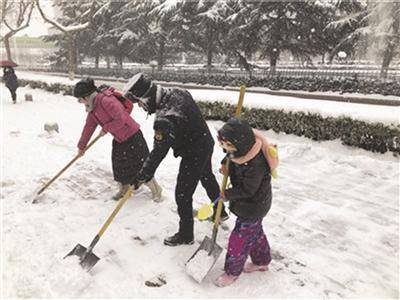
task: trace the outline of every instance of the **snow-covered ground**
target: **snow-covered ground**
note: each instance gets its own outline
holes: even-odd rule
[[[313,113],[318,113],[325,117],[333,116],[331,117],[345,116],[368,122],[381,122],[387,125],[398,125],[400,122],[400,106],[383,106],[353,103],[337,102],[323,100],[305,99],[247,92],[244,105],[250,107],[264,107],[270,109],[282,109],[286,111],[303,111]],[[237,92],[223,90],[189,89],[196,101],[222,101],[234,104],[237,102]],[[50,83],[60,82],[60,83],[72,85],[80,79],[72,81],[65,77],[42,74],[31,72],[21,71],[17,73],[19,78],[44,81]],[[391,100],[396,100],[400,101],[399,97],[392,96],[372,95],[363,95],[357,94],[364,97],[366,96]],[[110,82],[98,80],[96,84],[109,83],[117,88],[122,89],[124,82]]]
[[[74,98],[26,88],[18,89],[19,101],[16,105],[11,104],[9,93],[1,83],[1,127],[2,161],[1,196],[2,238],[1,242],[2,276],[1,296],[7,298],[124,298],[143,297],[262,298],[399,298],[399,160],[388,153],[383,155],[343,146],[337,141],[319,143],[294,136],[264,132],[268,138],[279,145],[281,162],[278,180],[273,181],[273,203],[269,214],[263,221],[272,248],[273,258],[268,273],[244,274],[229,288],[217,288],[212,281],[222,272],[225,250],[201,285],[185,274],[185,261],[192,255],[206,235],[211,236],[212,224],[208,222],[195,222],[195,245],[168,248],[161,243],[165,236],[175,233],[178,221],[174,199],[174,189],[179,160],[169,153],[155,175],[164,189],[164,201],[158,204],[150,200],[150,192],[143,188],[127,202],[93,250],[101,259],[89,273],[82,270],[75,259],[62,259],[78,243],[87,247],[115,206],[116,202],[110,199],[116,189],[111,172],[111,137],[107,135],[103,138],[45,191],[38,204],[31,203],[36,189],[53,176],[75,156],[77,143],[85,117],[84,108]],[[152,145],[152,117],[147,118],[144,112],[135,107],[133,115],[140,124],[148,143]],[[201,186],[195,193],[194,207],[198,207],[209,200]],[[58,121],[60,133],[49,134],[43,130],[44,123]],[[223,153],[216,145],[213,158],[213,168],[216,174]],[[230,231],[220,229],[217,241],[225,249]],[[145,282],[153,279],[159,282],[165,280],[166,284],[160,287],[148,287]],[[223,122],[207,122],[214,136]],[[34,102],[22,102],[23,94],[29,92],[34,96]],[[232,229],[236,217],[231,214],[226,224]],[[340,110],[344,103],[336,102],[332,110]],[[369,110],[371,118],[376,116],[376,106]],[[380,115],[385,121],[386,112]],[[252,102],[246,95],[245,102]]]

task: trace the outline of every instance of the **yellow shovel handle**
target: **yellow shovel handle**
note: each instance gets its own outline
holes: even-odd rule
[[[220,222],[220,217],[222,209],[222,206],[224,195],[226,188],[228,180],[229,168],[230,158],[229,160],[229,156],[226,160],[225,165],[225,169],[226,171],[223,177],[223,180],[221,186],[221,194],[222,196],[218,201],[216,216],[214,222],[214,227],[215,231],[218,227]],[[243,105],[244,97],[246,89],[246,85],[242,85],[240,88],[240,93],[238,103],[235,114],[236,117],[239,117],[241,113]]]
[[[99,232],[97,236],[101,237],[119,211],[125,203],[131,196],[133,193],[133,191],[132,186],[130,186],[125,194],[119,200],[117,205],[102,227]]]

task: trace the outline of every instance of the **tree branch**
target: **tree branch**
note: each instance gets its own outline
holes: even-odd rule
[[[82,15],[83,16],[89,15],[89,21],[82,24],[72,25],[68,26],[64,26],[61,24],[53,20],[50,20],[44,13],[40,5],[40,0],[35,0],[37,8],[38,8],[39,12],[44,20],[52,25],[61,31],[66,34],[71,34],[77,31],[80,31],[89,27],[92,21],[93,16],[95,12],[96,5],[96,1],[93,1],[91,6],[89,10]]]

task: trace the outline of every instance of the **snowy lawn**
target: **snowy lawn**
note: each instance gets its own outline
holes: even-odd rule
[[[275,109],[282,109],[285,111],[300,111],[320,114],[324,117],[333,117],[346,116],[351,118],[368,122],[381,122],[387,125],[398,125],[400,122],[400,106],[383,106],[353,103],[337,102],[322,100],[298,98],[246,92],[246,100],[243,104],[248,107]],[[221,101],[236,104],[238,97],[238,92],[222,90],[190,89],[189,90],[196,101]],[[72,85],[80,79],[77,79],[71,82],[67,77],[56,76],[48,74],[40,74],[32,72],[21,71],[16,74],[22,79],[35,80],[44,81],[48,83],[60,83]],[[399,97],[378,95],[350,94],[356,96],[397,100],[400,102]],[[96,80],[97,84],[107,83],[120,89],[124,86],[124,82],[119,82]],[[335,94],[333,92],[325,94]]]
[[[206,235],[211,236],[212,224],[208,222],[195,222],[195,245],[167,248],[161,241],[177,229],[178,218],[174,201],[174,188],[179,162],[170,152],[155,174],[164,189],[164,201],[156,204],[150,200],[150,192],[144,186],[129,200],[93,250],[101,259],[89,273],[82,270],[75,258],[62,259],[78,243],[87,247],[115,206],[116,202],[110,199],[116,189],[111,170],[111,136],[105,136],[54,183],[46,191],[38,204],[30,204],[36,189],[53,176],[75,156],[77,143],[85,117],[84,109],[74,98],[26,88],[19,88],[19,101],[15,106],[11,103],[8,90],[1,84],[2,155],[1,202],[2,230],[1,250],[2,268],[2,297],[9,298],[77,297],[81,298],[174,297],[233,298],[237,297],[296,298],[302,297],[323,298],[352,297],[399,298],[399,160],[390,154],[382,155],[340,145],[338,141],[318,143],[302,138],[265,132],[267,137],[278,144],[281,161],[278,180],[273,181],[273,205],[264,221],[264,228],[271,244],[273,256],[269,271],[264,273],[244,274],[230,287],[218,288],[212,283],[223,269],[225,250],[201,285],[185,274],[185,262],[192,255]],[[133,115],[140,124],[150,147],[152,146],[152,117],[147,118],[142,110],[135,108]],[[195,193],[194,207],[199,207],[208,200],[201,186]],[[55,122],[59,123],[60,133],[49,134],[43,130],[44,122]],[[223,153],[216,145],[213,158],[213,168],[216,174]],[[220,229],[217,241],[225,249],[230,231]],[[223,122],[208,122],[214,136]],[[21,101],[25,92],[33,93],[34,102]],[[145,284],[149,280],[164,283],[161,287],[151,287]],[[235,219],[233,214],[226,224],[232,229]],[[345,104],[338,102],[334,104],[338,110]]]

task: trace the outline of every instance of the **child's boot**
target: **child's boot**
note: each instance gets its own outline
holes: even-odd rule
[[[161,196],[162,196],[162,189],[160,185],[157,182],[154,177],[151,180],[144,184],[151,190],[152,195],[152,199],[156,202],[160,202],[163,200]]]
[[[268,266],[266,265],[256,265],[250,262],[249,262],[245,264],[243,271],[246,273],[250,273],[258,271],[263,272],[267,271],[268,270]]]
[[[225,287],[230,285],[240,276],[229,275],[225,273],[221,275],[216,279],[215,284],[220,287]]]

